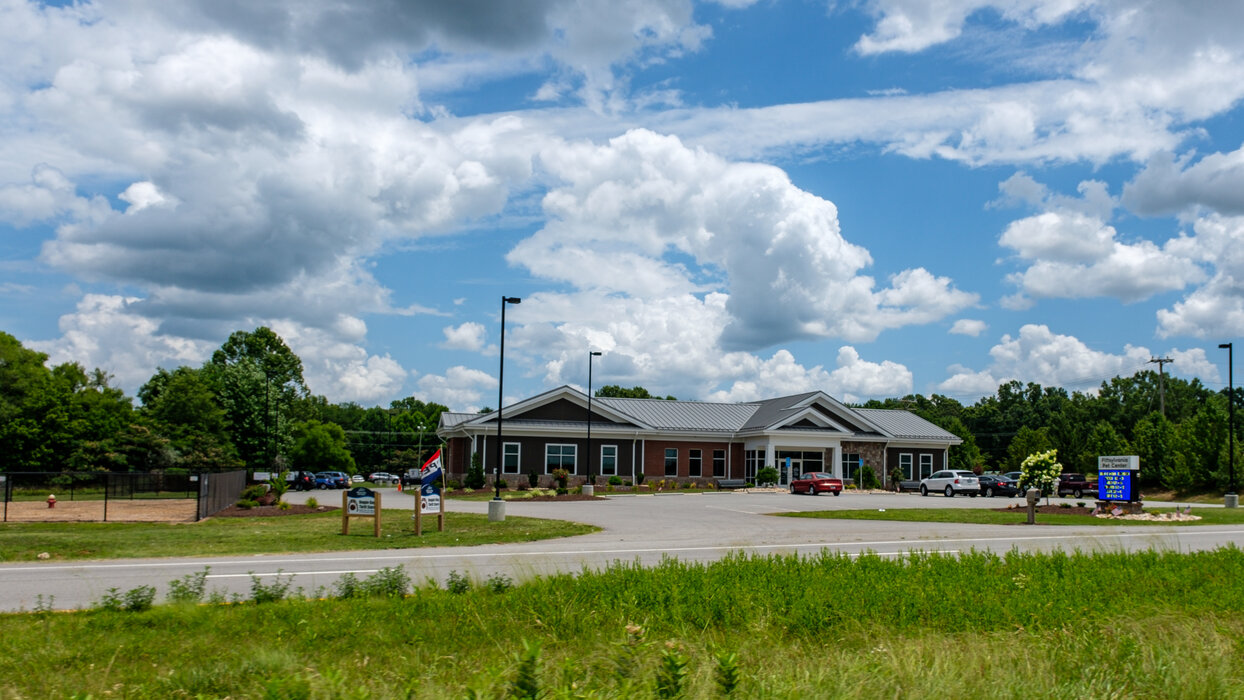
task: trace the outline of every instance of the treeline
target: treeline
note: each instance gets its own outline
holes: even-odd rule
[[[1229,482],[1228,391],[1211,392],[1197,379],[1188,380],[1167,376],[1161,388],[1158,372],[1144,371],[1129,377],[1117,377],[1103,383],[1096,394],[1067,391],[1061,388],[1014,381],[1001,385],[996,393],[967,406],[949,397],[912,395],[904,398],[867,402],[864,407],[908,409],[964,439],[963,444],[950,450],[952,468],[1016,471],[1026,455],[1054,448],[1065,471],[1095,473],[1099,455],[1139,455],[1141,484],[1186,492],[1226,489]],[[1241,430],[1237,420],[1236,468],[1241,468]],[[1244,392],[1236,388],[1234,399],[1237,412],[1241,409]]]
[[[5,471],[146,471],[160,469],[215,471],[234,469],[332,469],[350,472],[396,471],[419,465],[436,446],[435,427],[445,406],[423,402],[411,397],[392,402],[389,408],[363,408],[354,403],[334,404],[309,392],[303,377],[301,361],[272,330],[262,327],[250,332],[237,331],[200,367],[161,368],[131,397],[111,385],[109,375],[98,368],[89,373],[77,362],[46,367],[47,355],[22,346],[13,336],[0,331],[0,440]]]

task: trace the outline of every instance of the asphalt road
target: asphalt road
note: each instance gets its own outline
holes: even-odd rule
[[[603,567],[616,561],[655,563],[668,556],[695,561],[712,561],[735,551],[767,553],[813,553],[823,549],[854,555],[868,550],[888,557],[915,550],[944,552],[1073,549],[1123,551],[1153,548],[1184,551],[1211,549],[1231,543],[1244,547],[1244,526],[1123,526],[1115,527],[1007,526],[843,520],[814,520],[771,517],[771,513],[828,509],[961,508],[1003,507],[1022,500],[883,494],[796,496],[779,492],[622,496],[596,501],[537,503],[508,502],[506,515],[564,519],[603,527],[601,532],[564,539],[500,545],[286,555],[0,564],[0,611],[33,610],[41,596],[56,609],[90,607],[112,587],[122,592],[143,585],[156,585],[159,600],[166,596],[168,582],[210,566],[208,589],[249,596],[252,574],[270,583],[279,571],[307,592],[330,587],[345,572],[362,578],[384,567],[403,566],[418,585],[431,578],[443,584],[452,570],[482,580],[499,573],[518,581],[535,575]],[[385,508],[413,508],[412,496],[385,489]],[[487,513],[487,502],[447,501],[451,511]],[[286,496],[296,503],[313,494],[299,493]]]

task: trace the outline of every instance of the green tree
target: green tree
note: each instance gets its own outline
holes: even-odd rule
[[[322,423],[315,420],[295,424],[292,428],[292,445],[289,450],[289,460],[295,468],[312,471],[335,470],[353,474],[356,468],[354,459],[346,445],[346,437],[342,427],[332,423]]]
[[[228,417],[232,441],[244,463],[251,468],[269,468],[289,444],[291,439],[290,428],[295,404],[308,394],[303,378],[301,361],[274,332],[264,326],[251,332],[235,331],[203,368],[218,400]]]
[[[170,372],[161,367],[137,392],[142,404],[142,414],[158,433],[167,438],[176,466],[195,471],[232,469],[242,464],[230,439],[228,418],[220,404],[207,377],[208,372],[182,366]]]
[[[1167,480],[1166,472],[1174,461],[1183,457],[1174,453],[1174,448],[1176,436],[1173,424],[1158,412],[1152,412],[1138,422],[1134,430],[1134,449],[1140,461],[1139,482],[1145,486],[1156,486],[1164,484]]]
[[[1044,427],[1034,429],[1027,426],[1021,426],[1011,441],[1007,451],[1007,465],[1010,470],[1020,470],[1023,462],[1029,455],[1046,452],[1054,448],[1048,434],[1048,429]]]
[[[606,398],[626,398],[649,399],[660,399],[661,397],[652,395],[644,387],[638,386],[630,388],[625,388],[618,385],[607,385],[602,387],[595,392],[594,396]],[[668,400],[677,400],[673,395],[668,395],[663,399]]]
[[[1099,421],[1094,427],[1089,437],[1086,450],[1078,465],[1079,471],[1093,473],[1097,468],[1097,457],[1102,456],[1131,454],[1131,448],[1128,443],[1115,429],[1109,422]]]

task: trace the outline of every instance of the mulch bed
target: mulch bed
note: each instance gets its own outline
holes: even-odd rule
[[[340,510],[340,507],[328,506],[319,506],[313,507],[300,504],[288,504],[288,508],[284,509],[271,505],[262,505],[247,509],[236,506],[229,506],[210,517],[218,518],[268,517],[319,513],[334,510]]]
[[[1038,505],[1036,508],[1036,514],[1061,515],[1092,515],[1094,509],[1087,507],[1064,507],[1057,505]],[[1000,512],[1011,512],[1023,514],[1026,513],[1026,505],[1013,508],[996,508],[992,510]]]

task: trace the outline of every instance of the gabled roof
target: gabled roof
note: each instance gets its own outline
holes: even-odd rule
[[[776,430],[826,431],[846,436],[938,441],[958,444],[960,438],[905,410],[849,408],[824,392],[816,391],[754,402],[736,403],[620,398],[593,398],[593,414],[651,432],[744,433],[756,434]],[[568,400],[586,408],[587,395],[571,387],[563,386],[505,407],[503,414],[507,422],[513,420],[516,426],[525,423],[535,426],[577,428],[575,421],[525,420],[522,414],[557,401]],[[445,413],[441,414],[439,430],[478,428],[495,422],[496,414]],[[803,427],[795,425],[806,421],[819,427]]]
[[[597,398],[594,403],[609,407],[632,417],[638,421],[659,429],[722,432],[733,432],[738,430],[756,409],[755,404],[737,404],[655,399]]]
[[[863,415],[882,429],[885,435],[897,438],[943,440],[957,442],[961,441],[959,437],[908,411],[888,409],[874,409],[856,408],[856,412]]]

